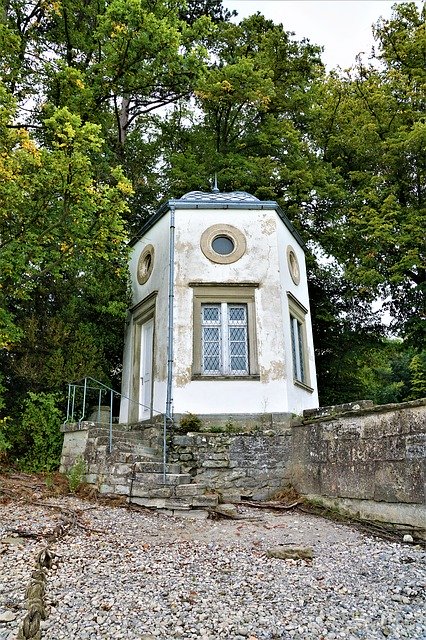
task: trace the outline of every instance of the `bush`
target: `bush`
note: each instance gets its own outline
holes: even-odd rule
[[[50,471],[58,469],[62,446],[62,436],[60,432],[61,421],[61,413],[57,406],[58,399],[57,394],[41,393],[35,393],[29,392],[25,404],[19,428],[19,433],[15,433],[16,445],[25,443],[25,454],[16,461],[21,469],[32,472],[43,471]],[[13,433],[10,433],[9,437],[13,446]]]
[[[201,431],[202,427],[202,421],[196,414],[188,413],[180,418],[180,430],[185,431],[197,432]]]

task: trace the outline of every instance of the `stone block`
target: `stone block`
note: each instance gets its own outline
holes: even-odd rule
[[[132,473],[132,470],[130,465],[126,464],[122,464],[118,463],[119,464],[115,464],[110,467],[110,471],[111,475],[118,476],[123,476],[123,477],[127,476]]]
[[[210,460],[206,459],[202,464],[203,467],[208,468],[225,468],[229,467],[229,461],[223,460]]]
[[[136,484],[137,483],[148,488],[155,488],[153,487],[164,485],[164,478],[163,474],[147,473],[137,473],[134,480]],[[165,484],[173,486],[180,484],[189,484],[192,479],[191,475],[187,474],[167,474]]]
[[[192,505],[192,501],[188,498],[179,498],[171,497],[165,501],[165,505],[167,509],[174,510],[189,510]]]
[[[360,421],[352,419],[343,419],[345,418],[339,420],[336,432],[339,440],[347,439],[351,440],[355,440],[360,438]]]
[[[138,483],[134,483],[132,487],[132,496],[144,498],[168,498],[173,495],[173,488],[168,486],[147,487]]]
[[[175,485],[190,484],[193,477],[189,474],[185,474],[181,473],[183,474],[167,474],[166,479],[166,484],[169,485]]]
[[[196,440],[196,436],[182,435],[177,435],[173,437],[173,445],[175,446],[186,447],[190,447],[194,445]]]
[[[85,477],[85,482],[88,484],[96,484],[98,479],[98,475],[96,474],[86,474]]]
[[[166,509],[166,500],[168,499],[132,497],[129,500],[131,504],[135,504],[144,507],[156,509]]]
[[[352,459],[354,463],[367,463],[379,459],[383,452],[383,436],[375,438],[364,438],[351,444],[352,454]]]
[[[241,502],[241,494],[239,490],[235,489],[230,489],[228,490],[222,490],[220,491],[221,501],[225,503],[230,503],[237,504]]]
[[[303,415],[305,419],[316,419],[331,416],[333,416],[350,411],[359,411],[365,409],[372,408],[375,404],[370,400],[361,400],[353,402],[328,406],[315,409],[308,409],[303,411]]]
[[[381,442],[381,451],[378,459],[384,461],[388,460],[393,461],[400,460],[404,460],[406,456],[406,436],[402,435],[385,436]]]
[[[326,462],[327,458],[327,444],[326,439],[323,435],[322,424],[308,424],[310,425],[295,426],[293,429],[292,444],[292,459],[297,462],[311,464],[315,462]]]
[[[374,494],[374,482],[375,462],[370,463],[359,463],[351,465],[340,463],[321,465],[320,471],[321,493],[326,496],[348,498],[355,498],[372,499]]]
[[[407,460],[413,460],[417,459],[422,460],[426,459],[426,433],[418,433],[407,436],[406,441],[406,456]]]
[[[212,495],[197,496],[192,499],[192,507],[216,507],[218,504],[218,495],[214,495],[210,494]]]
[[[196,496],[203,493],[205,490],[205,486],[198,484],[183,484],[176,486],[175,495],[179,497],[190,496]]]
[[[411,409],[410,412],[409,421],[408,419],[409,425],[410,433],[426,433],[426,412],[425,407],[426,401],[423,399],[423,405]]]
[[[424,504],[426,500],[425,491],[425,469],[423,461],[398,461],[390,462],[389,461],[378,463],[374,477],[374,500],[379,501],[390,502],[413,503]]]
[[[115,489],[114,485],[110,484],[101,484],[99,488],[99,493],[104,494],[113,494]]]
[[[159,461],[141,461],[134,464],[134,471],[137,473],[146,473],[163,474],[163,462]],[[178,474],[180,471],[180,465],[167,463],[166,466],[166,473]]]
[[[123,495],[129,495],[129,486],[127,485],[116,484],[114,490],[114,494]]]

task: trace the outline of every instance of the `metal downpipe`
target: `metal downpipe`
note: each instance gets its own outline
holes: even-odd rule
[[[169,281],[168,285],[169,289],[168,302],[168,326],[167,359],[167,380],[166,403],[163,426],[163,482],[166,483],[167,446],[167,420],[171,421],[172,393],[173,359],[173,317],[174,295],[174,265],[175,243],[175,207],[171,204],[170,213],[169,246]]]

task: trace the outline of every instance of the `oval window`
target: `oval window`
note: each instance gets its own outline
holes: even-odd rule
[[[213,239],[212,244],[212,249],[217,253],[221,255],[227,255],[231,254],[234,250],[235,246],[233,240],[229,237],[224,235],[220,235]]]
[[[137,279],[139,284],[141,285],[145,284],[148,280],[152,272],[154,264],[154,247],[151,245],[147,245],[140,255],[137,266]]]
[[[299,285],[300,281],[300,270],[298,260],[296,254],[294,250],[291,246],[287,246],[287,258],[289,271],[292,279],[295,285]]]

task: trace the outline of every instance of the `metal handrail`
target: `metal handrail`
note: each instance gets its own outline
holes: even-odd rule
[[[115,390],[101,382],[89,376],[82,380],[68,383],[67,416],[64,424],[74,421],[74,415],[76,411],[76,393],[78,389],[83,389],[83,395],[80,416],[76,421],[80,425],[83,421],[86,414],[88,391],[98,391],[98,422],[100,422],[100,418],[102,402],[102,394],[109,393],[109,443],[108,448],[110,453],[112,452],[113,436],[113,431],[112,427],[113,421],[113,404],[114,396],[122,398],[134,403],[142,407],[150,410],[154,413],[160,415],[164,415],[166,421],[173,423],[172,417],[164,412],[155,409],[131,398]],[[164,483],[166,472],[166,440],[164,437],[163,442],[163,467]]]

